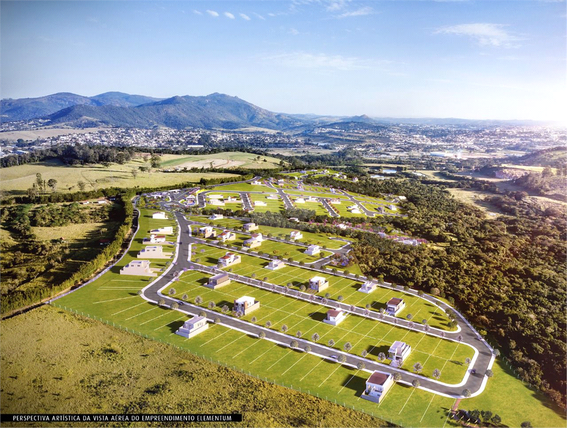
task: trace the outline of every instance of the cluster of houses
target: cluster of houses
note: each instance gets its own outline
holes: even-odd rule
[[[173,257],[173,253],[163,251],[163,247],[155,244],[163,244],[166,242],[166,235],[173,234],[173,226],[167,226],[150,230],[150,237],[143,238],[143,244],[147,245],[137,255],[138,260],[133,260],[119,270],[121,275],[126,275],[143,276],[156,277],[159,270],[151,267],[149,259],[169,259]],[[160,211],[152,213],[152,219],[157,220],[168,220],[166,212]],[[148,245],[146,244],[153,244],[155,245]]]

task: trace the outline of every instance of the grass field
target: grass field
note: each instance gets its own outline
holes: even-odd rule
[[[378,361],[377,357],[380,352],[387,354],[389,348],[394,341],[401,340],[412,346],[412,352],[402,368],[412,372],[412,365],[420,361],[424,368],[422,375],[430,377],[434,369],[439,369],[442,373],[440,380],[447,383],[459,383],[466,372],[465,358],[473,356],[473,350],[465,345],[440,339],[391,325],[352,315],[347,317],[339,326],[332,326],[322,322],[328,309],[317,304],[301,301],[291,297],[235,282],[214,291],[202,286],[209,278],[199,272],[190,272],[182,275],[179,281],[169,288],[175,288],[175,296],[180,299],[186,293],[192,303],[197,295],[203,299],[202,307],[206,307],[210,301],[215,302],[218,312],[225,304],[232,310],[234,300],[243,296],[251,296],[260,301],[261,308],[242,318],[249,321],[256,316],[258,325],[263,325],[269,320],[272,324],[272,329],[280,330],[284,324],[289,328],[290,341],[299,330],[308,341],[315,332],[321,337],[318,343],[325,344],[332,339],[335,343],[334,347],[340,350],[348,341],[353,346],[350,353],[360,355],[363,351],[367,351],[371,360]],[[385,364],[391,363],[386,359]]]
[[[211,168],[211,163],[214,168],[237,168],[254,169],[269,169],[278,168],[280,163],[280,159],[268,156],[262,156],[250,153],[234,152],[225,152],[216,154],[200,155],[181,155],[167,154],[162,156],[162,167],[167,168],[176,167],[185,168]]]
[[[446,330],[451,330],[448,325],[448,319],[445,314],[435,306],[416,296],[405,293],[384,288],[379,288],[372,293],[362,293],[358,291],[361,281],[332,276],[330,271],[328,275],[321,274],[329,279],[330,287],[318,295],[330,294],[330,298],[335,300],[342,296],[344,303],[364,307],[368,304],[372,310],[377,311],[385,307],[387,301],[393,297],[403,297],[407,306],[397,315],[404,319],[408,314],[412,314],[412,319],[419,323],[425,318],[431,327],[440,328]],[[294,266],[287,266],[274,272],[264,268],[269,263],[262,259],[248,255],[241,255],[242,260],[240,264],[231,266],[233,272],[242,275],[250,277],[254,272],[259,279],[266,277],[268,282],[283,286],[291,283],[296,291],[302,285],[308,285],[309,279],[321,273]],[[225,254],[226,250],[204,245],[194,245],[193,250],[195,255],[193,260],[203,265],[212,266],[217,264],[219,257]]]
[[[186,182],[197,182],[202,178],[219,178],[237,176],[233,174],[217,173],[166,173],[155,171],[151,173],[141,172],[137,169],[146,164],[141,160],[133,160],[123,165],[113,164],[108,167],[101,165],[67,166],[57,159],[43,162],[4,168],[0,169],[0,190],[14,194],[24,194],[35,182],[37,173],[41,174],[44,180],[57,179],[57,191],[64,192],[75,192],[79,190],[77,182],[81,181],[85,183],[87,191],[103,188],[112,187],[132,188],[137,186],[144,187],[155,187],[180,184]],[[132,169],[139,171],[135,179],[132,174]]]
[[[270,187],[262,185],[253,185],[249,183],[237,183],[235,184],[230,184],[213,187],[211,190],[216,192],[229,191],[234,191],[255,192],[270,193],[274,193],[277,191]]]
[[[260,195],[252,193],[250,195],[250,199],[253,204],[256,201],[261,201],[266,203],[266,206],[254,206],[254,211],[257,212],[275,212],[275,213],[283,211],[284,207],[284,202],[280,199],[277,200],[267,199],[265,195]]]
[[[286,427],[291,426],[333,426],[356,427],[379,426],[384,423],[378,419],[308,395],[262,381],[194,356],[182,350],[120,330],[85,317],[73,315],[66,311],[46,306],[1,322],[2,359],[0,365],[2,390],[0,410],[3,414],[16,413],[212,413],[243,413],[243,422],[229,424],[235,426]],[[28,335],[32,330],[35,338],[22,347],[21,338]],[[117,424],[85,424],[80,426],[117,426]],[[17,423],[10,426],[34,426],[28,423]],[[77,426],[72,423],[60,423],[56,426]],[[132,426],[147,426],[147,424],[128,424]]]
[[[453,404],[453,400],[401,385],[394,386],[382,404],[378,405],[361,399],[360,394],[369,373],[324,360],[312,355],[293,350],[217,325],[189,340],[174,334],[177,329],[187,317],[181,313],[146,302],[137,295],[137,291],[148,283],[145,278],[132,277],[125,281],[114,270],[96,281],[57,301],[59,305],[93,316],[135,331],[142,335],[169,343],[210,359],[230,365],[265,379],[292,387],[329,400],[372,413],[402,426],[450,426],[446,412]],[[537,419],[530,420],[534,426],[556,426],[561,421],[554,412],[533,398],[528,404],[538,408]],[[430,349],[425,335],[404,330],[406,340],[423,340],[415,347],[434,353],[436,349]],[[274,306],[279,310],[270,312],[270,318],[278,316],[279,322],[288,322],[293,318],[285,319],[287,296],[276,296],[284,299],[280,305],[277,300]],[[513,378],[509,379],[508,395],[520,394],[521,383]],[[234,266],[235,273],[239,266],[258,272],[263,272],[263,267],[244,262]],[[497,409],[502,401],[499,395],[491,393],[489,385],[487,400],[491,399]],[[517,409],[520,418],[531,414],[529,407]],[[299,313],[308,309],[311,304],[294,301],[288,305],[309,305],[304,308],[298,307]],[[356,326],[357,317],[353,316],[343,322],[355,323],[349,330],[361,328]],[[201,287],[180,281],[175,282],[177,287]],[[133,248],[145,232],[146,224],[136,238]],[[384,328],[385,323],[373,322],[375,329]],[[199,257],[208,258],[198,248]],[[452,357],[444,352],[445,362]],[[297,278],[301,273],[293,272],[291,276]],[[460,407],[466,407],[467,400],[463,400]],[[333,333],[334,340],[344,340],[339,337]],[[442,377],[449,373],[445,366]],[[143,216],[141,222],[152,221]],[[278,275],[284,274],[283,270],[274,272]],[[309,318],[300,322],[315,322]],[[337,288],[332,284],[329,291]],[[189,278],[191,272],[182,278]],[[509,423],[503,417],[503,423]],[[430,362],[425,362],[431,369]],[[447,342],[436,339],[440,343]]]

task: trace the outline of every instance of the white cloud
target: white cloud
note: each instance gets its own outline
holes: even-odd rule
[[[231,19],[235,19],[235,17],[232,13],[228,12],[224,12],[224,14],[227,18]]]
[[[510,33],[504,29],[506,26],[502,24],[482,23],[476,23],[472,24],[465,24],[443,27],[435,31],[435,34],[451,34],[470,37],[482,46],[504,47],[509,48],[518,46],[518,42],[524,39]]]
[[[218,17],[219,15],[219,13],[215,11],[211,10],[207,10],[206,12],[211,16],[214,17]]]
[[[201,12],[197,10],[193,10],[193,13],[199,15],[203,15],[202,12]]]
[[[257,13],[254,12],[253,14],[258,18],[262,20],[265,20],[265,18],[261,15]]]
[[[326,7],[326,10],[330,12],[335,12],[344,9],[349,0],[331,0]]]
[[[345,71],[351,71],[371,68],[373,64],[369,61],[354,57],[347,57],[339,55],[316,54],[312,54],[304,52],[289,53],[270,56],[267,59],[275,62],[281,65],[294,68],[315,69],[321,69]]]
[[[300,34],[300,33],[297,29],[293,28],[290,28],[289,33],[290,34],[294,35],[295,36]]]
[[[240,13],[239,16],[243,19],[249,21],[252,19],[247,15],[243,13]]]
[[[354,17],[370,15],[374,13],[374,11],[372,7],[363,7],[356,10],[348,12],[346,12],[340,15],[338,15],[338,18]]]

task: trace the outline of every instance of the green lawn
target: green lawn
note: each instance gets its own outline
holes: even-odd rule
[[[221,191],[219,192],[226,191],[238,191],[255,192],[272,193],[276,193],[276,190],[270,187],[262,185],[253,185],[249,183],[237,183],[235,184],[231,184],[220,186],[216,186],[209,190],[216,191],[214,192]]]
[[[253,205],[255,201],[260,201],[266,203],[266,206],[254,206],[254,212],[272,212],[276,213],[284,210],[284,205],[282,200],[280,199],[275,200],[266,198],[266,195],[262,195],[250,193],[250,199]]]
[[[338,300],[339,296],[343,296],[343,302],[349,304],[361,307],[369,305],[372,310],[377,311],[383,308],[389,299],[393,297],[403,297],[407,306],[397,316],[401,318],[406,318],[408,314],[412,314],[412,318],[416,323],[426,319],[430,326],[448,331],[452,330],[448,324],[449,320],[440,309],[428,302],[414,295],[379,287],[372,293],[367,294],[358,291],[362,281],[332,276],[331,271],[326,275],[296,266],[287,266],[276,271],[264,269],[268,262],[257,257],[241,254],[242,262],[231,267],[234,273],[250,277],[255,273],[258,279],[266,277],[268,282],[279,285],[285,286],[289,283],[293,284],[294,289],[298,289],[302,285],[307,285],[311,277],[318,275],[329,277],[330,287],[318,294],[323,296],[328,293],[331,299]],[[199,263],[209,266],[217,265],[219,258],[228,251],[205,245],[194,245],[194,262],[199,258]]]

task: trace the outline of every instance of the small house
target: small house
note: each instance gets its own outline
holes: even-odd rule
[[[159,245],[154,246],[147,246],[140,251],[137,255],[137,258],[163,259],[167,259],[171,258],[173,254],[169,253],[163,252],[163,247]]]
[[[295,199],[295,203],[299,204],[303,204],[305,203],[305,199],[301,197],[299,197]]]
[[[302,239],[303,237],[302,233],[301,232],[297,230],[294,230],[290,232],[290,239],[295,240]]]
[[[242,315],[246,315],[260,307],[260,302],[255,300],[253,297],[244,296],[240,298],[235,300],[234,301],[233,311],[236,313],[241,313]]]
[[[390,204],[388,207],[389,209],[393,211],[397,211],[397,206],[393,204]]]
[[[224,242],[228,241],[232,241],[236,239],[236,237],[235,233],[231,232],[232,231],[225,230],[218,237],[220,241]]]
[[[167,220],[167,216],[165,212],[161,211],[159,212],[154,212],[152,215],[152,219],[154,219]]]
[[[251,182],[251,185],[262,185],[262,182],[258,180],[255,180]]]
[[[241,258],[240,255],[234,253],[228,252],[226,254],[218,259],[218,263],[220,267],[227,267],[241,262]]]
[[[381,402],[388,391],[394,384],[394,380],[392,374],[378,371],[374,371],[373,373],[366,382],[366,387],[361,397],[367,400],[379,403]]]
[[[267,206],[267,203],[263,201],[254,201],[254,206],[256,207],[263,206]]]
[[[316,291],[316,292],[320,292],[324,290],[329,287],[329,283],[325,278],[318,276],[314,276],[316,277],[311,278],[309,282],[309,288]]]
[[[177,334],[184,337],[189,338],[193,337],[207,329],[208,325],[206,317],[200,316],[196,316],[184,322],[184,324],[176,331],[176,335]]]
[[[334,325],[336,326],[346,318],[346,313],[343,311],[339,309],[332,309],[328,311],[327,312],[326,316],[323,321],[328,324]]]
[[[306,200],[305,198],[305,202],[318,202],[318,199],[312,196],[309,196]]]
[[[166,226],[168,227],[162,227],[157,229],[153,229],[149,232],[151,233],[156,234],[162,234],[164,235],[173,234],[173,227],[171,226]]]
[[[224,200],[220,199],[209,199],[207,203],[210,205],[215,206],[224,206],[225,204]]]
[[[341,204],[341,200],[338,198],[332,198],[327,201],[331,204]]]
[[[278,200],[279,198],[280,197],[276,194],[271,194],[267,196],[266,199],[273,200]]]
[[[205,238],[216,237],[216,230],[211,226],[204,226],[199,228],[199,234],[203,236]]]
[[[386,307],[386,311],[388,315],[396,316],[405,306],[405,301],[401,298],[392,298],[387,302]]]
[[[225,201],[225,202],[230,203],[239,203],[241,202],[238,198],[233,196],[229,196]]]
[[[314,256],[320,253],[320,246],[316,245],[309,245],[307,249],[305,250],[305,254],[312,256]]]
[[[250,231],[258,230],[258,226],[254,223],[247,223],[243,225],[243,229],[247,232],[252,232]]]
[[[230,284],[231,281],[229,277],[228,273],[220,273],[210,278],[208,282],[204,285],[207,287],[212,289],[216,289],[224,286]]]
[[[217,220],[222,219],[224,218],[222,214],[214,214],[209,217],[209,220]]]
[[[377,287],[377,284],[373,281],[365,281],[359,289],[358,291],[365,293],[370,293],[374,291]]]
[[[154,277],[158,275],[151,269],[149,260],[132,260],[125,266],[120,270],[120,274],[123,275],[151,276]]]
[[[285,263],[281,260],[271,260],[269,264],[266,267],[266,269],[273,270],[277,270],[281,268],[285,267]]]
[[[164,235],[160,235],[152,234],[151,233],[150,238],[144,238],[143,243],[146,244],[162,244],[166,242],[166,236]]]
[[[395,341],[389,349],[388,353],[388,357],[391,361],[391,364],[396,367],[401,366],[403,362],[411,352],[411,347],[407,344],[403,342],[399,341]]]

